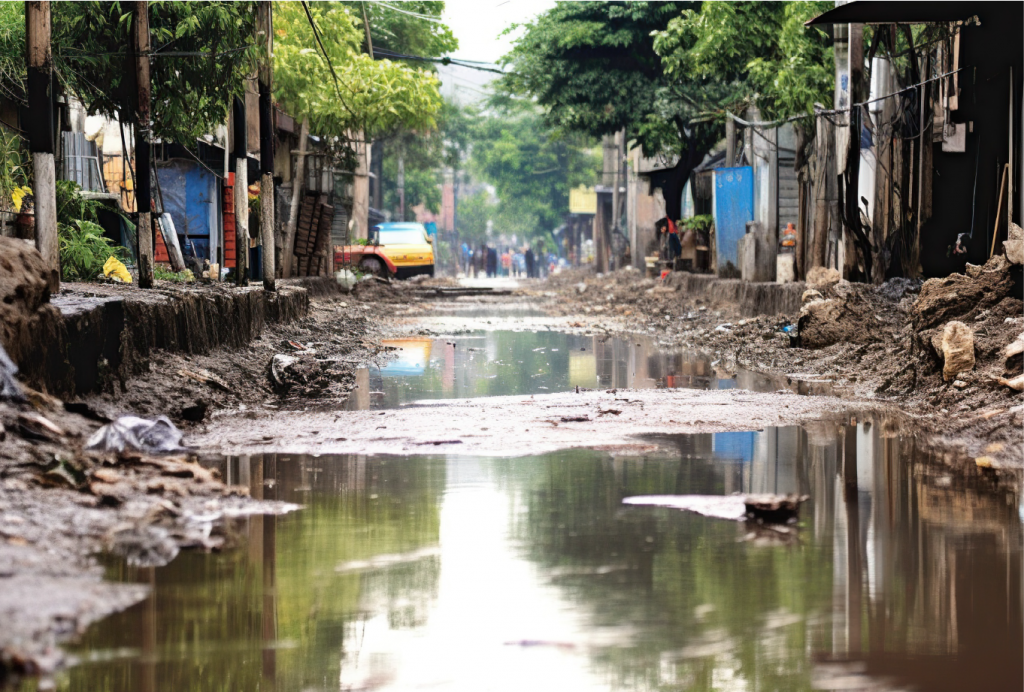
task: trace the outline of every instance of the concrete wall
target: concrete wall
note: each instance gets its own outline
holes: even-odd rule
[[[716,303],[726,303],[738,305],[742,314],[749,317],[765,314],[770,315],[782,314],[792,316],[800,312],[802,292],[807,288],[802,282],[784,284],[747,282],[740,279],[719,279],[709,275],[693,274],[685,272],[672,272],[666,280],[668,286],[679,286],[681,291],[689,297],[698,297]]]

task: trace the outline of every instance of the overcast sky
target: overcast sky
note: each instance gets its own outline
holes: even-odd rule
[[[459,43],[459,48],[451,56],[465,60],[495,62],[511,49],[513,36],[499,36],[510,25],[527,21],[555,4],[553,0],[447,0],[442,19],[452,30]],[[462,101],[480,99],[487,91],[486,85],[494,75],[490,73],[465,68],[440,66],[443,95]]]

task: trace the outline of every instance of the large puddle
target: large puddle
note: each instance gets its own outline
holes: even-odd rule
[[[446,337],[414,336],[383,341],[394,357],[381,367],[371,366],[357,371],[357,385],[346,406],[351,410],[394,408],[420,400],[563,392],[580,388],[675,388],[724,389],[737,387],[754,391],[768,391],[785,388],[804,394],[826,394],[830,383],[806,378],[774,378],[739,369],[727,370],[723,364],[695,351],[663,350],[650,338],[639,337],[628,340],[605,335],[587,336],[540,329],[473,330]]]
[[[235,524],[241,548],[220,554],[184,553],[164,569],[111,566],[111,578],[151,584],[150,599],[91,628],[75,651],[83,661],[56,681],[65,690],[467,690],[1021,690],[1022,684],[1021,522],[1018,495],[952,478],[908,441],[892,437],[876,422],[666,437],[648,455],[619,457],[586,449],[511,460],[464,457],[304,457],[273,455],[232,458],[217,462],[226,479],[249,485],[254,495],[301,503],[306,509],[284,517],[253,517]],[[625,507],[622,498],[643,494],[727,494],[734,491],[808,493],[796,537],[666,509]],[[469,359],[474,340],[463,338],[454,351]],[[598,358],[581,377],[599,378]],[[453,379],[450,386],[471,388],[474,381]]]

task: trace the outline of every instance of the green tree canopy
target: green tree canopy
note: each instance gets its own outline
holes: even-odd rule
[[[589,2],[560,3],[524,26],[525,31],[501,62],[512,70],[500,80],[504,92],[529,97],[542,107],[547,124],[561,131],[599,137],[625,129],[628,139],[640,145],[648,156],[662,153],[679,156],[679,163],[662,186],[671,216],[679,217],[681,192],[690,173],[720,136],[708,122],[690,126],[689,120],[705,110],[710,96],[718,96],[706,85],[693,85],[688,94],[669,94],[674,81],[665,71],[660,57],[654,50],[652,33],[663,30],[686,9],[699,9],[700,3],[674,2],[642,2],[613,3]]]
[[[375,51],[427,57],[441,57],[457,49],[458,42],[447,25],[440,21],[445,3],[440,0],[410,0],[392,5],[383,3],[346,0],[346,4],[361,21],[364,9],[370,25],[370,33]]]
[[[803,113],[812,114],[815,102],[830,102],[834,79],[834,64],[830,37],[818,30],[804,28],[804,22],[832,8],[833,4],[825,0],[808,2],[704,2],[699,10],[688,8],[670,22],[665,30],[655,33],[654,48],[663,58],[666,73],[678,82],[709,81],[732,86],[732,100],[755,102],[764,114],[772,118],[782,118]]]
[[[426,132],[433,128],[441,103],[438,80],[431,72],[389,60],[374,60],[361,51],[364,40],[361,16],[357,18],[342,2],[306,2],[317,30],[316,35],[302,3],[290,1],[274,3],[275,17],[274,88],[277,101],[298,117],[309,117],[312,131],[330,138],[351,139],[359,133],[368,141],[404,128]]]

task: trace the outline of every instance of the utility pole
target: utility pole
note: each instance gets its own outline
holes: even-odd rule
[[[299,141],[299,148],[293,152],[296,156],[296,163],[292,178],[292,195],[288,219],[284,232],[282,252],[282,276],[286,278],[291,276],[298,216],[305,180],[307,146],[309,131],[308,118],[304,117],[300,126]]]
[[[404,160],[403,154],[399,153],[398,159],[397,180],[397,187],[399,199],[399,213],[400,221],[405,221],[405,183]]]
[[[264,289],[268,291],[276,291],[275,278],[274,197],[273,164],[274,133],[271,92],[273,44],[272,23],[272,9],[270,0],[261,0],[258,5],[258,31],[262,33],[262,39],[265,43],[265,49],[262,53],[258,78],[259,88],[260,148],[261,181],[260,186],[260,229],[263,248],[262,259],[262,274]]]
[[[249,237],[248,228],[249,219],[248,208],[248,187],[247,130],[246,107],[243,99],[235,97],[233,101],[233,146],[235,161],[235,173],[233,193],[233,200],[235,212],[236,244],[236,286],[243,287],[249,285],[248,278]]]
[[[726,152],[725,167],[732,167],[736,165],[735,159],[736,143],[736,139],[735,122],[730,115],[727,114],[725,123],[726,137]]]
[[[150,38],[148,12],[148,0],[138,0],[134,7],[134,24],[137,89],[135,143],[135,198],[138,215],[137,232],[139,255],[139,288],[152,288],[154,279],[154,244],[152,224],[150,127],[151,123]]]
[[[50,2],[25,2],[26,20],[27,75],[28,100],[31,117],[27,126],[34,168],[35,228],[35,244],[48,266],[47,283],[51,294],[60,290],[60,273],[59,240],[56,213],[54,143],[51,86],[52,57],[51,50],[51,23]]]

